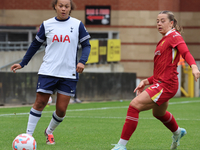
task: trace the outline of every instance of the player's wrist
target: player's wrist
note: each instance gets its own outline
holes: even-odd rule
[[[191,65],[192,70],[197,69],[198,69],[198,66],[194,64]]]
[[[144,84],[145,85],[149,85],[149,83],[148,79],[143,79],[145,80],[142,80]]]

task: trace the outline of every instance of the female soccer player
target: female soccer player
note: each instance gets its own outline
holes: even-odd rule
[[[178,89],[177,64],[179,62],[180,54],[184,58],[191,67],[192,68],[192,72],[195,78],[195,82],[199,78],[200,74],[194,59],[190,53],[180,33],[181,29],[178,25],[173,13],[169,11],[163,11],[158,14],[157,21],[157,26],[158,32],[162,34],[163,38],[158,42],[154,55],[154,69],[153,76],[150,77],[141,81],[134,91],[135,93],[137,90],[137,96],[131,101],[128,109],[126,118],[121,135],[121,137],[119,141],[112,150],[126,150],[126,145],[136,128],[138,123],[139,116],[139,112],[151,109],[153,110],[153,116],[160,120],[173,134],[172,139],[171,149],[176,149],[179,144],[181,138],[186,134],[186,130],[179,127],[175,119],[171,113],[167,111],[168,102],[176,93]],[[143,91],[145,86],[152,84],[150,87]]]
[[[30,111],[29,118],[27,126],[27,133],[32,135],[39,120],[41,116],[42,112],[44,108],[48,102],[50,96],[56,89],[57,93],[56,110],[53,114],[49,125],[45,131],[46,141],[47,144],[55,144],[54,137],[52,133],[59,124],[63,121],[69,101],[71,96],[74,96],[78,79],[78,73],[82,73],[84,69],[84,66],[87,61],[90,51],[90,45],[89,40],[90,36],[86,30],[82,22],[70,16],[71,11],[74,10],[75,6],[72,0],[53,0],[52,5],[56,12],[57,16],[47,20],[42,23],[36,37],[29,48],[23,59],[21,63],[12,65],[11,69],[14,73],[18,69],[20,69],[27,65],[30,60],[45,40],[47,43],[44,58],[38,73],[39,74],[37,86],[37,93],[35,102],[33,106]],[[77,49],[79,41],[82,46],[82,56],[77,64]]]

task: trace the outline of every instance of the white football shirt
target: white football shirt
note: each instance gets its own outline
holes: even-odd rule
[[[70,17],[68,19],[64,20],[59,20],[54,17],[43,22],[43,23],[40,28],[40,31],[37,33],[36,38],[41,43],[45,41],[47,42],[47,45],[45,49],[45,54],[43,58],[43,63],[42,63],[38,73],[39,74],[66,78],[75,79],[76,79],[77,51],[78,46],[78,42],[82,42],[89,39],[90,37],[83,24],[80,20]]]

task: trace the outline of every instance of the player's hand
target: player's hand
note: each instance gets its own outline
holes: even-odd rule
[[[146,85],[144,80],[142,80],[136,88],[135,87],[134,94],[136,91],[137,96],[138,95],[143,92],[145,85]]]
[[[135,87],[134,93],[135,91],[137,95],[138,95],[143,92],[145,86],[148,85],[149,85],[149,83],[148,79],[143,79],[145,80],[142,80],[136,88]],[[136,92],[136,91],[137,91],[138,92]]]
[[[197,66],[195,65],[191,65],[192,71],[192,73],[194,77],[196,82],[197,82],[197,81],[200,76],[200,72]]]
[[[11,72],[12,70],[15,74],[17,72],[15,71],[22,68],[20,64],[15,64],[11,66]]]
[[[82,73],[84,69],[84,67],[85,65],[81,63],[78,63],[77,66],[76,70],[78,73]]]

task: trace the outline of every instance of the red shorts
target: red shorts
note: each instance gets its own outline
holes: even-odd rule
[[[157,84],[154,84],[149,87],[145,90],[150,96],[153,101],[158,105],[159,105],[159,106],[165,102],[166,102],[173,97],[174,97],[174,96],[176,93],[178,89],[178,84],[171,88],[168,87],[167,89],[164,85],[165,84],[159,83],[155,83]]]

